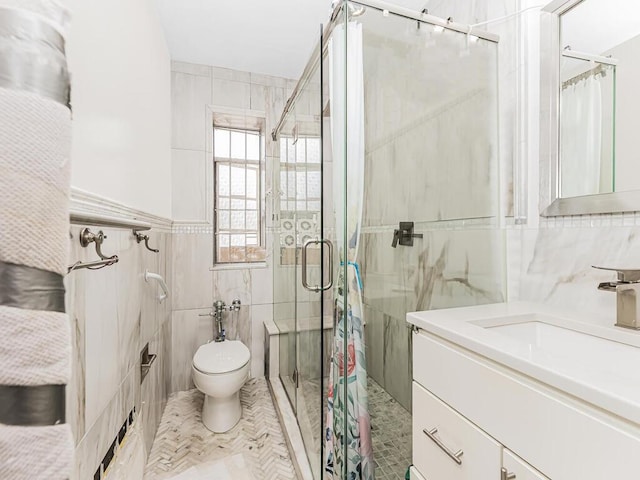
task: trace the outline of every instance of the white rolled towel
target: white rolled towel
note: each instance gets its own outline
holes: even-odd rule
[[[61,35],[65,36],[69,25],[69,15],[67,10],[58,2],[54,0],[0,0],[0,7],[5,8],[9,8],[38,14],[42,20],[48,23],[58,31]]]
[[[73,464],[73,449],[68,447],[74,443],[71,428],[68,424],[40,427],[32,427],[10,426],[0,424],[0,478],[4,480],[68,480]]]
[[[36,386],[41,385],[60,385],[68,383],[70,376],[71,338],[68,317],[65,313],[36,311],[0,306],[0,322],[2,334],[0,338],[0,385]]]
[[[62,104],[35,94],[0,88],[0,261],[28,266],[65,275],[68,264],[69,226],[69,203],[71,120],[69,109]]]

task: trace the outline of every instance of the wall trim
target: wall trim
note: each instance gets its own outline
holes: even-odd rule
[[[146,222],[151,224],[153,229],[161,231],[171,232],[173,223],[171,219],[159,216],[130,207],[115,201],[78,188],[71,187],[70,206],[71,209],[82,213],[91,214],[108,215]]]

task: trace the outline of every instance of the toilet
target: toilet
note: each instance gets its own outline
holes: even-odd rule
[[[234,427],[240,419],[242,413],[239,392],[242,387],[249,377],[250,367],[250,351],[242,342],[225,340],[220,342],[213,341],[199,347],[193,358],[192,367],[192,372],[194,384],[205,396],[202,414],[202,421],[207,428],[216,433],[223,433]]]

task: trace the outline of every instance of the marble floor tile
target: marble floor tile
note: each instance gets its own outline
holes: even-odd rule
[[[230,455],[243,454],[256,479],[267,480],[284,480],[297,478],[267,384],[266,379],[262,378],[248,381],[240,392],[243,412],[240,422],[228,432],[221,434],[211,432],[201,423],[201,413],[204,395],[196,390],[181,392],[172,395],[168,402],[150,454],[146,469],[145,479],[161,480],[170,478],[195,465],[220,459]]]

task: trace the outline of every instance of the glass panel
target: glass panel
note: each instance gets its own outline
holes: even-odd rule
[[[244,168],[232,166],[231,169],[231,195],[245,196],[245,173],[246,169]]]
[[[247,149],[246,156],[247,160],[252,160],[256,161],[260,159],[260,149],[259,140],[260,138],[258,134],[254,134],[248,133],[247,136]]]
[[[218,175],[216,188],[218,196],[228,196],[230,193],[230,166],[222,164],[217,164]]]
[[[235,159],[245,159],[246,146],[245,142],[246,138],[245,132],[231,131],[231,157]]]
[[[248,167],[247,172],[247,184],[246,188],[247,188],[246,196],[253,199],[258,197],[258,172],[257,168]]]
[[[214,129],[214,152],[215,156],[223,158],[228,158],[230,151],[230,141],[229,136],[230,132],[228,130],[218,129]]]

